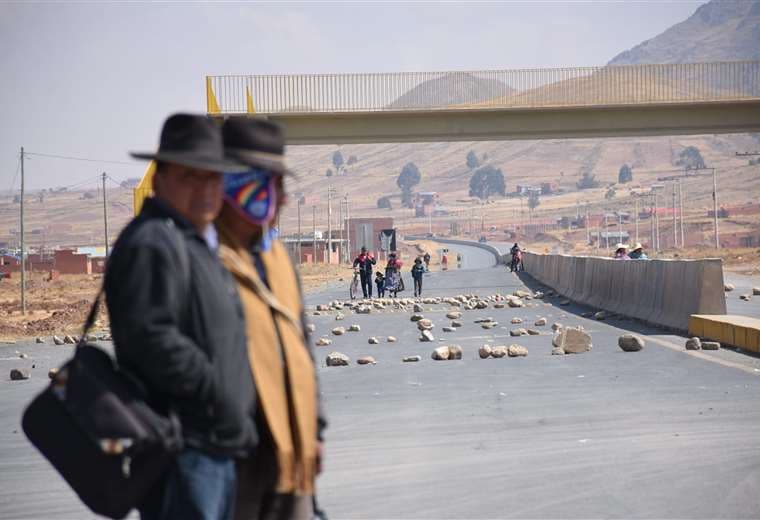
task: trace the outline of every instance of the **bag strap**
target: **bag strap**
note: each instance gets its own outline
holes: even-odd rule
[[[167,218],[166,224],[170,231],[169,233],[170,239],[179,253],[180,271],[183,278],[185,288],[189,291],[191,281],[190,262],[189,254],[184,239],[172,220]],[[86,337],[94,326],[99,312],[100,304],[102,303],[105,291],[105,280],[99,290],[88,313],[87,317],[83,326],[82,334],[76,346],[77,349],[86,343]],[[186,315],[187,312],[187,305],[182,306]],[[184,298],[185,302],[189,301],[189,298]]]

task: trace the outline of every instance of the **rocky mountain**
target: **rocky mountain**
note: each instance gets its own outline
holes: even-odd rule
[[[610,61],[609,65],[648,64],[653,63],[663,64],[718,61],[751,60],[760,60],[760,0],[712,0],[697,9],[693,15],[684,21],[671,27],[661,34],[617,55]]]
[[[389,105],[390,108],[424,108],[430,106],[473,104],[499,97],[508,96],[516,91],[499,80],[488,78],[481,78],[469,73],[461,72],[443,74],[425,81],[405,93]]]

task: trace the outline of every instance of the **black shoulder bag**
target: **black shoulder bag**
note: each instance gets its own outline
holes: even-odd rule
[[[140,505],[182,447],[181,427],[175,414],[161,415],[146,404],[147,395],[139,381],[117,366],[113,358],[106,352],[94,345],[86,343],[85,338],[94,324],[105,291],[101,288],[88,315],[81,340],[76,346],[73,358],[62,366],[47,388],[33,400],[23,414],[22,425],[26,436],[52,464],[88,507],[97,514],[117,519],[123,518],[134,508]],[[173,229],[172,236],[180,250],[181,266],[189,281],[189,263],[185,244]]]

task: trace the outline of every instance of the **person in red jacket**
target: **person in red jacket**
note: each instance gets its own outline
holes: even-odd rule
[[[366,247],[362,247],[359,255],[354,259],[353,266],[355,268],[359,266],[362,289],[364,297],[372,298],[373,272],[373,267],[376,263],[376,259],[368,252]]]

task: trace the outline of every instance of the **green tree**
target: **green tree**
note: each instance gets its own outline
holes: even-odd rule
[[[377,199],[377,208],[382,209],[392,209],[392,204],[389,196],[384,196]]]
[[[339,175],[344,164],[344,159],[342,154],[340,150],[336,150],[332,156],[332,162],[335,168],[336,173]]]
[[[599,183],[595,180],[595,176],[589,171],[584,171],[582,177],[576,184],[576,185],[579,190],[592,189],[598,187]]]
[[[470,196],[475,196],[484,200],[489,198],[489,196],[497,194],[504,196],[506,193],[505,179],[502,171],[490,165],[485,165],[475,171],[471,177],[469,184],[469,192]]]
[[[406,207],[412,207],[412,188],[421,182],[421,174],[417,166],[412,162],[408,162],[402,169],[397,180],[398,187],[401,188],[402,194],[402,205]]]
[[[618,183],[624,184],[633,181],[633,175],[632,168],[626,164],[625,164],[620,167],[618,178]]]
[[[693,146],[688,146],[679,153],[679,157],[675,165],[682,166],[687,170],[694,169],[703,169],[706,167],[705,162],[699,150]]]
[[[478,167],[479,166],[479,162],[477,156],[473,150],[470,150],[467,155],[466,158],[466,164],[469,169],[472,170]]]

